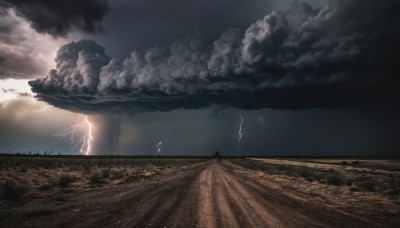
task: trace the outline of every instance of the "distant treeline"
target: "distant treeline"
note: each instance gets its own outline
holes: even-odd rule
[[[15,152],[11,150],[10,150],[7,152],[2,151],[0,154],[1,155],[6,155],[23,156],[47,156],[54,155],[52,150],[46,150],[40,151],[42,150],[36,150],[24,152]],[[60,155],[59,152],[58,155]]]
[[[344,159],[396,159],[394,160],[400,159],[400,156],[383,157],[381,156],[259,156],[261,155],[255,156],[229,156],[217,155],[213,154],[209,156],[202,156],[180,155],[117,155],[69,155],[55,154],[51,151],[45,151],[42,153],[38,152],[34,153],[22,153],[18,152],[14,153],[0,153],[0,156],[7,156],[12,157],[16,156],[47,157],[71,158],[88,159],[108,159],[112,158],[125,159],[209,159],[217,157],[221,159],[228,158],[239,158],[243,159],[250,158],[281,159],[285,160],[290,159],[339,159],[337,160]]]
[[[207,159],[214,158],[211,156],[172,156],[144,155],[54,155],[46,154],[48,155],[38,154],[30,154],[32,155],[24,154],[17,154],[19,153],[12,154],[4,153],[0,153],[0,156],[5,157],[42,157],[66,158],[87,159]]]

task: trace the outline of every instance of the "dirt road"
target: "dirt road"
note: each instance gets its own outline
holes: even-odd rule
[[[395,227],[390,221],[369,217],[363,212],[357,212],[349,211],[344,208],[321,204],[315,197],[308,197],[289,189],[285,190],[276,186],[266,178],[260,177],[253,173],[224,166],[220,161],[210,161],[203,165],[174,174],[162,175],[151,178],[117,186],[98,189],[93,189],[78,193],[71,193],[66,202],[56,202],[46,199],[36,201],[31,203],[44,204],[55,210],[46,215],[30,217],[21,215],[16,208],[3,217],[3,225],[9,226],[84,227],[245,227]]]

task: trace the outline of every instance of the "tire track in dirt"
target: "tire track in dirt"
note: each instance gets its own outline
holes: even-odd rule
[[[229,180],[230,187],[236,186],[236,194],[246,198],[247,208],[254,208],[256,214],[264,221],[260,225],[271,227],[298,227],[305,224],[310,227],[318,226],[319,227],[326,225],[313,218],[310,218],[296,207],[296,204],[290,203],[286,200],[279,200],[279,198],[273,197],[271,189],[265,188],[258,192],[253,186],[244,184],[243,180],[236,174],[224,171],[221,175],[227,180]]]
[[[130,227],[193,227],[197,225],[197,210],[199,201],[196,197],[192,197],[192,195],[199,186],[195,186],[195,181],[207,166],[203,166],[192,170],[184,172],[177,177],[162,181],[155,187],[148,189],[144,188],[142,194],[130,196],[124,199],[125,203],[120,208],[120,210],[129,210],[129,213],[124,214],[126,217],[119,223],[123,226]],[[96,222],[100,226],[105,224],[109,218],[104,218]],[[141,204],[136,203],[141,201]]]
[[[297,227],[306,224],[310,226],[323,226],[323,224],[310,221],[307,217],[296,212],[293,208],[289,208],[285,205],[279,204],[265,197],[265,195],[261,196],[257,194],[254,196],[254,189],[248,187],[239,182],[238,178],[227,171],[217,163],[214,163],[206,172],[210,172],[213,176],[208,179],[213,180],[214,181],[208,181],[209,185],[213,185],[213,188],[220,189],[217,193],[216,198],[223,198],[224,204],[220,205],[218,200],[213,205],[214,208],[200,208],[199,211],[208,211],[217,209],[219,211],[225,212],[224,216],[214,216],[214,217],[199,215],[200,219],[204,223],[200,223],[200,227],[219,227],[214,225],[220,223],[221,223],[227,227]],[[224,224],[223,217],[229,218],[231,222],[230,224]],[[210,188],[208,185],[207,188],[200,189],[200,194]],[[292,212],[288,217],[288,212]],[[206,195],[210,194],[202,193]]]
[[[201,203],[200,202],[199,215],[199,227],[238,227],[239,225],[235,217],[235,213],[233,212],[228,200],[226,193],[223,188],[219,188],[222,183],[222,180],[215,177],[215,172],[218,171],[214,168],[216,163],[214,162],[204,171],[200,179],[203,185],[200,189],[198,189],[200,197],[199,199]]]
[[[199,202],[197,192],[200,187],[196,181],[201,173],[208,167],[206,163],[195,168],[167,175],[162,175],[152,178],[111,188],[96,189],[76,194],[69,198],[67,202],[57,208],[58,212],[46,217],[40,217],[30,225],[34,227],[42,226],[47,223],[50,227],[197,227]]]
[[[240,174],[229,169],[215,162],[208,167],[201,176],[207,177],[207,180],[200,190],[200,199],[206,202],[200,204],[199,215],[200,227],[391,227],[390,224],[384,224],[370,220],[374,218],[361,217],[353,212],[349,211],[343,212],[327,206],[306,201],[310,199],[300,200],[290,195],[297,194],[290,190],[282,190],[280,192],[259,181],[256,175],[246,172],[246,175]],[[207,211],[216,212],[217,216],[210,215]],[[209,201],[211,193],[216,200]],[[217,189],[214,193],[211,189]]]
[[[263,202],[267,199],[268,205],[277,205],[281,208],[280,210],[286,214],[285,219],[292,222],[290,228],[301,222],[302,224],[306,223],[312,226],[324,226],[347,227],[350,223],[354,226],[371,227],[386,227],[378,222],[377,222],[364,217],[364,218],[353,212],[347,211],[346,212],[333,209],[323,205],[308,201],[305,199],[301,201],[298,200],[299,196],[293,197],[291,196],[298,194],[292,190],[284,191],[285,190],[278,191],[269,187],[268,184],[262,183],[257,180],[253,177],[241,174],[238,174],[230,172],[226,172],[228,175],[232,175],[245,187],[252,190],[251,194]],[[276,208],[269,208],[269,210],[267,205],[267,210],[276,211]]]

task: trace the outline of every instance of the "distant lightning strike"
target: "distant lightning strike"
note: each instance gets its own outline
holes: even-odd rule
[[[62,132],[55,135],[56,137],[60,139],[65,140],[72,144],[81,146],[80,150],[80,154],[83,155],[90,155],[92,152],[94,140],[94,128],[87,115],[80,115],[80,117],[76,120],[74,125],[68,128]],[[84,131],[83,136],[82,135],[82,131],[83,133]]]
[[[239,111],[239,115],[241,119],[241,122],[239,123],[238,138],[237,145],[238,145],[242,137],[242,130],[243,118],[240,112]]]
[[[164,142],[160,141],[157,145],[157,151],[158,155],[160,155],[162,143]]]

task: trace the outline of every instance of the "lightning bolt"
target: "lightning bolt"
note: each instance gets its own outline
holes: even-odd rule
[[[93,141],[94,141],[93,134],[93,127],[87,116],[85,114],[84,119],[84,121],[87,126],[87,133],[84,138],[83,143],[81,147],[80,154],[83,155],[88,155],[91,153]]]
[[[238,145],[242,137],[242,130],[243,118],[240,112],[239,111],[239,115],[241,119],[241,122],[239,123],[238,138],[237,145]]]
[[[163,142],[161,140],[157,145],[157,151],[158,155],[160,155],[161,147],[161,146]]]
[[[92,151],[94,140],[94,128],[87,115],[81,115],[75,120],[75,124],[61,132],[54,135],[56,137],[63,141],[65,141],[71,144],[76,146],[80,145],[80,153],[78,154],[85,155],[90,155]]]

